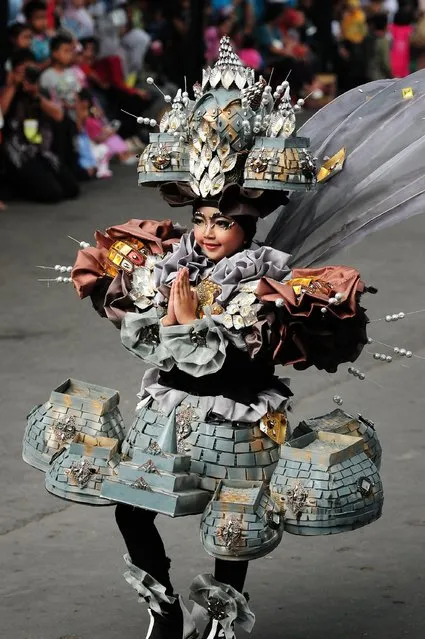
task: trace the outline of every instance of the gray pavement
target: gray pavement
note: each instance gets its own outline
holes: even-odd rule
[[[122,578],[124,548],[115,526],[113,508],[92,508],[63,502],[44,491],[42,474],[21,462],[21,442],[26,415],[33,406],[46,400],[52,388],[69,376],[120,389],[122,411],[128,425],[132,418],[143,366],[120,346],[118,331],[95,315],[88,301],[80,302],[68,284],[46,287],[38,282],[37,264],[72,263],[76,247],[67,235],[90,241],[93,230],[134,217],[171,217],[187,223],[187,212],[171,211],[157,199],[155,191],[138,190],[133,169],[118,169],[112,182],[91,184],[81,200],[52,207],[14,203],[0,218],[1,257],[0,376],[1,391],[0,538],[0,639],[57,639],[70,636],[84,639],[143,639],[147,625],[146,613]],[[342,395],[346,411],[361,411],[376,422],[384,449],[383,477],[386,494],[383,518],[374,525],[349,534],[313,539],[285,535],[280,547],[266,558],[251,564],[247,586],[257,618],[253,639],[360,639],[422,639],[425,635],[425,558],[424,455],[425,359],[415,358],[383,365],[364,353],[356,366],[367,372],[367,381],[357,381],[343,371],[331,376],[314,370],[300,374],[288,369],[297,398],[294,417],[311,416],[333,409],[332,395]],[[370,318],[380,318],[389,312],[418,310],[425,307],[423,257],[424,215],[370,237],[333,260],[359,267],[365,280],[381,289],[379,295],[366,297]],[[197,516],[173,521],[163,516],[158,523],[165,538],[177,587],[184,595],[194,575],[211,570],[212,564],[199,543]],[[369,333],[384,343],[410,347],[418,356],[425,357],[424,312],[395,323],[373,322]]]

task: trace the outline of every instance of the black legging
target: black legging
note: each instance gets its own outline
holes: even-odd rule
[[[154,523],[157,513],[119,503],[116,508],[116,520],[128,550],[132,563],[152,576],[166,588],[166,592],[170,595],[174,594],[169,575],[170,561],[167,557],[161,537]],[[219,581],[230,585],[238,591],[242,592],[248,568],[248,561],[227,561],[216,558],[215,565],[215,578]]]

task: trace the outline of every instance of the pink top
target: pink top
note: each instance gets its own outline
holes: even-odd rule
[[[239,50],[238,54],[244,65],[257,71],[261,69],[263,63],[262,58],[260,54],[256,49],[249,48]]]
[[[85,124],[86,131],[89,137],[92,141],[96,141],[99,137],[103,131],[105,127],[104,123],[100,119],[92,117],[88,117]]]
[[[409,75],[410,71],[410,37],[414,28],[409,25],[403,26],[392,24],[389,27],[389,31],[392,37],[392,42],[390,58],[392,73],[394,77],[399,78]]]

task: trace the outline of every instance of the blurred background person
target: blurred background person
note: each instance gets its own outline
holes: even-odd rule
[[[390,41],[388,37],[388,17],[386,13],[378,13],[371,16],[368,21],[370,33],[367,39],[366,54],[367,63],[366,76],[367,81],[373,81],[392,77],[392,71],[390,61]]]
[[[35,65],[35,59],[31,51],[20,50],[12,56],[11,63],[12,67],[7,79],[7,83],[0,96],[0,107],[4,116],[4,134],[3,149],[6,175],[11,186],[21,196],[33,201],[51,203],[75,197],[79,194],[79,187],[68,167],[55,152],[54,140],[56,128],[54,123],[60,123],[63,118],[63,109],[50,99],[46,92],[41,89],[39,81],[39,71]]]
[[[391,64],[391,68],[393,76],[399,78],[407,76],[410,72],[410,40],[413,33],[413,13],[410,7],[406,6],[396,12],[393,23],[389,27],[389,32],[391,36],[391,52],[390,56]]]

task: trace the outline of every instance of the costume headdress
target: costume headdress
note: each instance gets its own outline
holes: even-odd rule
[[[274,90],[261,76],[256,82],[253,70],[244,66],[232,48],[229,38],[225,36],[221,40],[218,60],[214,66],[204,69],[202,83],[194,86],[195,101],[190,100],[187,92],[178,91],[169,110],[163,117],[159,125],[160,133],[150,133],[150,141],[139,161],[139,184],[150,186],[160,185],[163,196],[173,206],[183,206],[200,200],[215,203],[223,212],[264,216],[285,201],[284,191],[312,188],[316,181],[315,163],[309,152],[309,139],[296,136],[296,111],[302,107],[303,100],[292,106],[289,83],[285,81]]]

